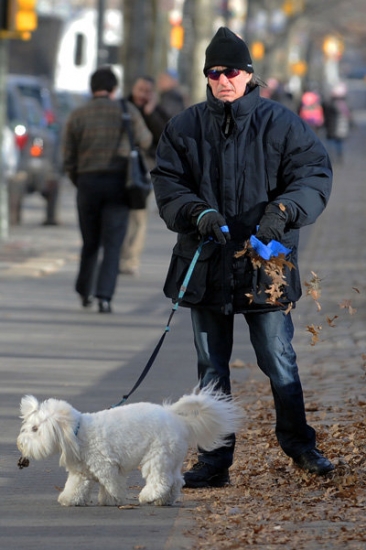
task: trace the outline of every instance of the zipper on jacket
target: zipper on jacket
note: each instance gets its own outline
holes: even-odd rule
[[[225,127],[224,132],[226,138],[229,134],[231,119],[231,114],[228,114],[227,118],[226,119]]]
[[[230,134],[232,130],[233,125],[233,121],[231,113],[231,109],[230,105],[225,105],[225,119],[223,127],[223,132],[226,139]]]
[[[222,312],[226,315],[233,315],[233,298],[231,284],[227,279],[228,275],[231,271],[227,264],[228,260],[227,246],[223,246],[221,249],[221,253],[222,279],[223,283],[222,290],[222,295],[223,303]],[[227,140],[232,133],[234,125],[234,120],[232,116],[231,105],[229,104],[225,104],[225,117],[223,127],[222,127],[225,139]],[[226,143],[223,148],[221,155],[222,169],[222,176],[223,178],[220,186],[222,210],[222,214],[226,216],[226,205],[224,177],[225,175],[225,161],[223,157],[225,157],[226,147],[230,147],[230,143]]]

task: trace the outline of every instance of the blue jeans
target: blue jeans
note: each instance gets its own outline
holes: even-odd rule
[[[265,375],[269,377],[276,411],[276,436],[281,447],[287,455],[293,458],[315,447],[315,430],[306,423],[303,394],[296,361],[296,356],[291,343],[294,331],[291,315],[278,311],[263,313],[248,313],[244,315],[249,328],[251,342],[255,352],[258,365]],[[198,374],[200,385],[204,386],[215,380],[215,386],[227,394],[231,394],[229,361],[232,353],[233,341],[234,315],[225,315],[215,310],[192,308],[191,313],[195,344],[198,358]],[[230,435],[231,445],[208,453],[200,451],[199,460],[225,468],[232,465],[235,442],[235,434]]]
[[[332,160],[336,162],[337,161],[342,161],[343,159],[344,139],[342,138],[328,138],[327,140],[328,148]]]

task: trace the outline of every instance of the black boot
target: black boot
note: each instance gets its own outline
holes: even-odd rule
[[[212,487],[222,487],[230,483],[229,472],[227,468],[218,468],[205,462],[199,461],[188,471],[184,475],[185,487],[189,488]]]
[[[99,312],[102,313],[111,313],[112,311],[110,300],[102,299],[100,299],[99,302]]]
[[[93,304],[93,296],[87,295],[89,296],[81,296],[81,301],[82,307],[86,308],[90,308]]]
[[[310,449],[312,450],[306,451],[297,457],[293,459],[296,465],[310,473],[314,473],[318,475],[324,475],[335,469],[335,466],[317,449]]]

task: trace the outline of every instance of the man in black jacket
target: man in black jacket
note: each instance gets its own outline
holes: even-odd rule
[[[332,171],[326,150],[311,129],[294,113],[279,103],[259,97],[259,79],[254,75],[250,54],[245,42],[227,28],[220,28],[207,47],[204,72],[208,80],[207,101],[190,107],[167,124],[157,149],[157,164],[152,173],[156,198],[160,214],[169,229],[179,233],[164,289],[166,295],[176,301],[183,278],[201,239],[205,242],[182,302],[184,306],[190,307],[198,362],[198,374],[201,386],[212,383],[227,394],[231,393],[229,363],[233,342],[234,315],[241,312],[246,320],[259,367],[270,379],[276,411],[276,435],[281,448],[300,468],[323,476],[335,467],[316,447],[316,431],[307,424],[301,383],[292,344],[293,328],[290,311],[302,294],[297,262],[299,228],[314,222],[326,206],[331,191]],[[198,462],[184,475],[186,487],[222,486],[229,482],[229,469],[233,460],[235,437],[232,433],[229,445],[212,452],[200,451]],[[286,280],[277,299],[271,300],[268,292],[272,279],[264,272],[265,262],[254,266],[249,253],[236,255],[253,236],[271,249],[278,241],[288,250],[287,259],[295,267],[291,269],[285,264],[283,274]]]
[[[65,127],[63,146],[63,159],[65,172],[77,189],[77,205],[79,225],[83,242],[81,252],[79,270],[75,285],[76,292],[80,295],[82,306],[88,308],[92,306],[94,295],[98,300],[99,313],[112,313],[111,303],[115,291],[118,274],[120,249],[127,229],[129,210],[125,189],[127,169],[127,157],[129,153],[128,138],[122,123],[122,112],[120,104],[114,99],[118,84],[117,77],[109,67],[100,67],[90,76],[91,99],[71,113]],[[133,132],[136,144],[145,150],[150,146],[152,138],[139,112],[132,104],[128,103],[127,107],[130,115]],[[102,257],[99,265],[98,260],[100,251]]]

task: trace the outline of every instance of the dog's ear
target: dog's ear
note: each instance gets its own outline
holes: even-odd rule
[[[79,441],[74,431],[77,423],[76,418],[77,412],[70,404],[65,401],[61,401],[53,399],[49,399],[42,404],[48,422],[52,427],[58,443],[61,452],[60,463],[61,466],[65,466],[80,459],[80,452]]]
[[[64,426],[64,429],[60,435],[59,440],[60,447],[61,451],[60,461],[60,465],[65,467],[80,460],[80,447],[78,439],[73,430],[70,426]]]
[[[26,395],[21,399],[20,408],[21,418],[25,420],[33,413],[39,409],[39,403],[35,396],[30,395]]]

